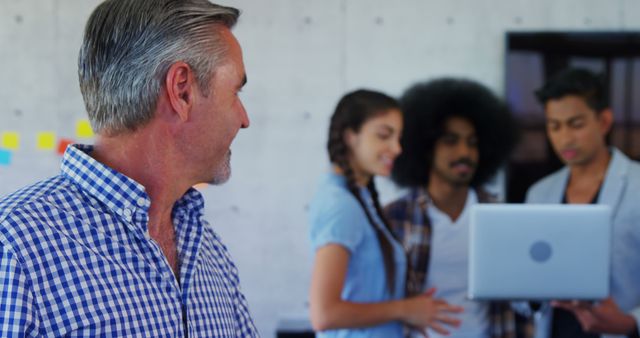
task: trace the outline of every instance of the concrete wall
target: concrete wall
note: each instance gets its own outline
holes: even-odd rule
[[[552,30],[638,30],[640,26],[640,0],[416,0],[394,1],[366,0],[224,0],[224,4],[240,7],[244,11],[235,32],[243,47],[249,82],[242,94],[252,123],[250,128],[240,132],[233,146],[233,178],[225,186],[205,188],[207,215],[227,244],[239,267],[243,286],[257,324],[264,337],[273,336],[278,318],[304,316],[312,259],[307,240],[306,209],[319,176],[329,168],[324,147],[329,116],[340,96],[347,91],[360,87],[379,89],[396,96],[414,81],[445,75],[466,76],[484,83],[499,93],[503,93],[504,35],[505,31]],[[54,151],[37,150],[36,137],[40,131],[54,131],[58,137],[68,137],[81,142],[92,142],[75,136],[75,121],[86,117],[77,82],[76,60],[84,23],[98,0],[0,0],[0,132],[15,131],[22,137],[19,148],[11,151],[11,164],[0,166],[0,196],[36,180],[58,173],[59,157]],[[382,198],[388,199],[393,190],[387,183]]]

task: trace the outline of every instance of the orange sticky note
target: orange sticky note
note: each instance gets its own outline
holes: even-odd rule
[[[2,135],[1,140],[0,147],[10,150],[18,150],[20,141],[20,137],[19,133],[15,132],[3,132]]]
[[[91,126],[89,121],[87,120],[81,120],[77,122],[76,127],[76,136],[79,138],[90,138],[94,136],[94,133]]]
[[[67,146],[74,143],[74,141],[70,139],[63,138],[59,140],[57,148],[57,152],[59,155],[63,155],[66,150]]]
[[[55,143],[56,137],[55,133],[51,132],[41,132],[37,134],[37,149],[42,150],[51,150],[55,148]]]

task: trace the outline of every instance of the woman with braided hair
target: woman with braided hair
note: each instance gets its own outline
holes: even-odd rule
[[[374,175],[390,176],[394,159],[402,152],[399,143],[403,122],[397,101],[384,94],[366,90],[358,90],[344,96],[338,104],[330,123],[328,149],[332,170],[322,181],[310,207],[310,234],[315,256],[310,296],[311,322],[319,337],[403,337],[402,323],[422,329],[429,328],[447,334],[447,326],[457,326],[460,322],[450,315],[462,311],[459,307],[452,306],[441,300],[432,298],[433,290],[411,298],[404,298],[406,270],[406,256],[403,248],[392,236],[381,208],[373,179]]]

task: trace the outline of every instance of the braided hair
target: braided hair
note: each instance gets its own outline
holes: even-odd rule
[[[345,131],[350,130],[357,133],[365,122],[372,118],[383,114],[392,109],[399,109],[399,105],[396,100],[382,93],[362,89],[347,94],[340,100],[330,121],[329,136],[327,146],[331,163],[341,169],[346,179],[347,189],[356,199],[362,207],[369,222],[376,234],[381,250],[383,258],[388,291],[392,293],[395,288],[395,277],[396,271],[392,244],[390,240],[376,224],[363,199],[356,184],[355,173],[350,164],[351,152],[345,141]],[[378,193],[372,177],[367,184],[367,188],[372,198],[376,212],[383,225],[391,233],[390,227],[378,199]]]

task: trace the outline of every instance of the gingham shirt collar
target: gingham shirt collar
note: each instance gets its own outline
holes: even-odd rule
[[[92,158],[90,154],[94,147],[90,145],[75,144],[69,146],[64,153],[61,166],[62,173],[72,181],[80,186],[82,190],[106,206],[125,221],[130,230],[139,233],[147,233],[148,212],[151,201],[143,185]],[[204,202],[202,195],[196,190],[192,188],[185,193],[182,198],[175,203],[174,210],[178,216],[189,213],[196,212],[199,216],[203,216]]]

